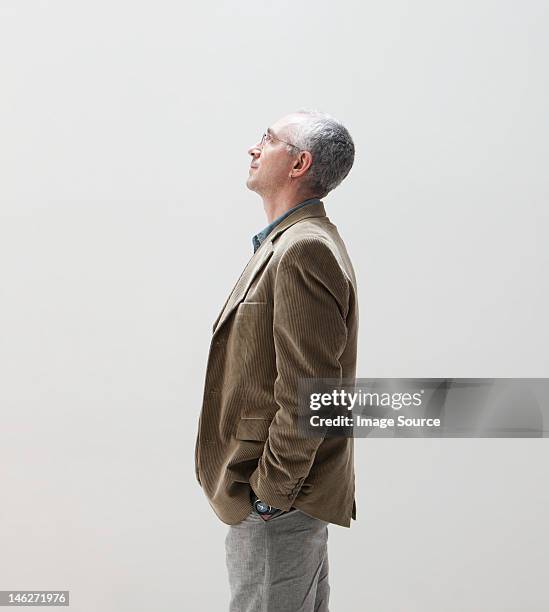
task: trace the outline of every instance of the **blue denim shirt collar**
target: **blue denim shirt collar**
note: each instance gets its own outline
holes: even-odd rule
[[[296,210],[309,204],[318,203],[320,200],[317,198],[310,198],[300,203],[293,207],[271,222],[270,224],[257,234],[252,237],[253,248],[255,253],[261,245],[265,239],[276,226],[288,216]]]

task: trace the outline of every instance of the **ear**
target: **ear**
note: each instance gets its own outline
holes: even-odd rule
[[[290,178],[293,179],[298,178],[304,175],[312,165],[312,154],[308,151],[301,151],[298,156],[295,160],[292,166],[290,173]]]

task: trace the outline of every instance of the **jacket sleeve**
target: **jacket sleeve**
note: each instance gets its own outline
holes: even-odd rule
[[[349,281],[328,244],[321,238],[312,237],[301,240],[291,245],[282,256],[278,265],[274,289],[273,331],[276,357],[277,376],[274,386],[274,395],[278,409],[270,426],[268,438],[257,467],[250,477],[250,485],[259,498],[271,505],[284,510],[289,510],[311,468],[322,437],[307,437],[298,431],[298,382],[300,378],[329,378],[341,381],[342,371],[339,359],[345,347],[347,339],[346,319],[349,301]]]

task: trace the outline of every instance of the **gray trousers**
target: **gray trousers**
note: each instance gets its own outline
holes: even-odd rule
[[[327,543],[328,535],[327,522],[311,517],[296,509],[265,521],[254,511],[238,524],[230,526],[225,540],[227,565],[231,592],[230,612],[329,612],[328,605],[329,595]]]

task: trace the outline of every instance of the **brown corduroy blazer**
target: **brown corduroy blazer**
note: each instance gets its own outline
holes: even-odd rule
[[[273,229],[247,264],[214,325],[207,366],[203,402],[199,423],[195,454],[196,476],[216,514],[226,524],[237,524],[251,512],[250,485],[260,499],[283,510],[295,507],[316,518],[347,527],[356,518],[353,439],[348,437],[315,438],[302,436],[297,427],[297,392],[299,378],[354,379],[356,368],[358,313],[355,274],[345,246],[336,228],[326,215],[321,201],[297,209]]]

